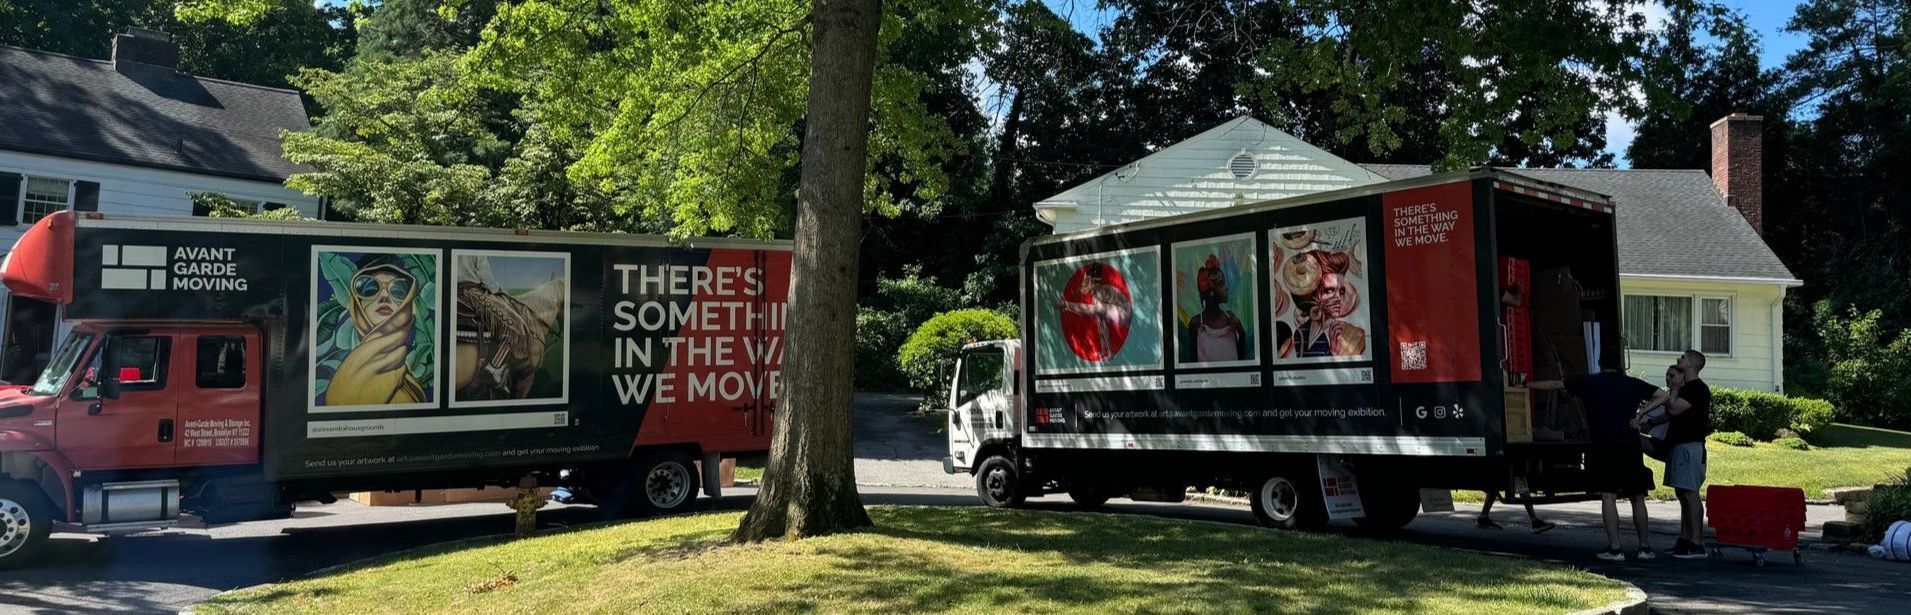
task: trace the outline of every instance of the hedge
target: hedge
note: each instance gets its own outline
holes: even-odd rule
[[[1778,436],[1779,429],[1788,429],[1808,437],[1833,423],[1835,408],[1824,400],[1791,397],[1768,392],[1720,388],[1713,391],[1712,425],[1715,430],[1741,432],[1759,440],[1771,440]]]
[[[912,386],[925,395],[925,403],[936,405],[948,392],[948,379],[952,374],[955,359],[964,345],[979,341],[1015,338],[1019,332],[1014,320],[998,312],[984,309],[966,309],[946,312],[933,316],[914,332],[902,345],[896,360]]]

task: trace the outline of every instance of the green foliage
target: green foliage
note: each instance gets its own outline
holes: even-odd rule
[[[289,177],[287,186],[312,194],[334,197],[340,209],[363,221],[472,226],[513,226],[516,221],[494,195],[499,187],[494,174],[512,145],[499,136],[482,91],[468,85],[456,55],[434,51],[417,60],[354,63],[341,73],[314,68],[301,72],[295,81],[327,111],[311,131],[284,134],[285,157],[317,170]]]
[[[196,209],[205,209],[207,217],[222,218],[233,218],[280,221],[307,221],[312,219],[304,216],[294,207],[281,207],[274,209],[267,209],[255,212],[223,194],[206,192],[197,192],[190,195]]]
[[[692,4],[667,0],[532,0],[498,8],[497,16],[463,63],[479,85],[523,96],[519,117],[546,128],[553,139],[576,149],[580,158],[565,170],[572,181],[607,195],[617,214],[657,221],[674,236],[722,233],[767,237],[787,228],[792,196],[788,176],[797,162],[797,141],[808,84],[808,4],[794,0],[730,0]],[[893,214],[904,204],[932,208],[948,184],[940,165],[956,146],[943,120],[926,112],[920,99],[925,80],[917,73],[882,60],[876,69],[870,147],[871,178],[865,200],[869,210]],[[886,50],[914,31],[941,28],[974,28],[988,14],[973,3],[954,0],[900,2],[885,13],[880,45]]]
[[[1750,447],[1755,444],[1755,440],[1743,433],[1736,431],[1719,431],[1714,433],[1708,438],[1714,441],[1731,446],[1742,447]]]
[[[908,386],[908,380],[899,367],[896,357],[904,341],[935,314],[959,308],[963,301],[955,290],[938,285],[935,278],[922,276],[920,267],[905,267],[902,277],[896,278],[879,277],[874,301],[859,308],[857,316],[856,385],[865,390],[899,389]]]
[[[1855,307],[1841,314],[1831,309],[1828,302],[1820,302],[1814,309],[1814,321],[1822,355],[1814,358],[1826,367],[1822,393],[1838,406],[1840,419],[1849,422],[1895,428],[1911,427],[1911,331],[1893,329],[1883,322],[1883,310],[1858,311]]]
[[[1899,521],[1911,521],[1911,469],[1907,469],[1905,475],[1896,478],[1885,484],[1877,486],[1861,512],[1862,530],[1873,541],[1881,540],[1885,532],[1892,523]]]
[[[1712,426],[1721,431],[1741,432],[1759,440],[1769,440],[1779,436],[1780,430],[1788,430],[1800,434],[1810,434],[1821,431],[1832,423],[1835,412],[1833,405],[1823,400],[1787,396],[1768,392],[1720,388],[1713,389]]]
[[[351,55],[356,35],[354,24],[357,13],[347,7],[319,6],[306,0],[43,0],[0,0],[0,44],[104,59],[110,55],[112,37],[132,26],[168,32],[180,49],[180,69],[192,74],[280,88],[288,85],[290,76],[303,67],[338,68]]]
[[[1811,446],[1803,438],[1797,437],[1782,437],[1773,441],[1773,444],[1785,449],[1803,451],[1810,450]]]
[[[998,312],[982,309],[964,309],[940,313],[931,318],[913,333],[902,345],[897,356],[897,362],[911,385],[931,400],[948,391],[949,377],[961,348],[968,343],[1017,337],[1018,329],[1014,320]]]

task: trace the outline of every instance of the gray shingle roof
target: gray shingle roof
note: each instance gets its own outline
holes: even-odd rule
[[[0,45],[0,149],[104,162],[277,182],[294,173],[309,170],[282,159],[279,131],[308,129],[310,125],[297,92],[197,77],[166,68],[127,62],[122,64]]]
[[[1506,169],[1519,175],[1611,196],[1619,224],[1620,267],[1623,274],[1745,278],[1791,281],[1796,279],[1739,212],[1727,206],[1704,170],[1593,169]],[[1430,174],[1427,165],[1362,164],[1363,168],[1394,181]]]

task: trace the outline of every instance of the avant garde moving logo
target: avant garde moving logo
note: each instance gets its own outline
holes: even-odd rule
[[[1092,262],[1076,269],[1063,291],[1060,322],[1066,343],[1074,354],[1085,361],[1102,362],[1118,354],[1128,338],[1134,309],[1132,297],[1127,280],[1118,269],[1104,262]]]
[[[103,246],[100,288],[110,290],[248,291],[248,281],[239,274],[234,248],[218,248],[181,246],[170,251],[166,246],[108,244]]]

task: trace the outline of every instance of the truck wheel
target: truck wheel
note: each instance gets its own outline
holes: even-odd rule
[[[1404,527],[1416,518],[1419,510],[1420,503],[1417,489],[1381,484],[1362,488],[1361,497],[1364,516],[1353,519],[1355,524],[1362,528],[1373,530],[1395,530]]]
[[[1024,503],[1025,497],[1018,469],[1013,461],[1006,456],[995,455],[986,459],[978,468],[976,475],[978,495],[985,505],[994,508],[1018,507]]]
[[[1104,505],[1111,497],[1111,493],[1107,488],[1090,485],[1071,485],[1067,492],[1073,502],[1082,508],[1098,508]]]
[[[599,505],[608,518],[626,518],[678,513],[689,509],[693,504],[700,485],[699,475],[689,457],[675,451],[663,451],[652,454],[630,467],[633,471],[621,477],[611,498]]]
[[[52,522],[51,508],[42,493],[32,484],[16,481],[0,481],[0,569],[13,568],[30,561],[43,546],[50,534]]]
[[[1251,509],[1257,521],[1264,526],[1279,529],[1311,529],[1326,526],[1327,516],[1318,489],[1282,476],[1269,476],[1250,495]]]

